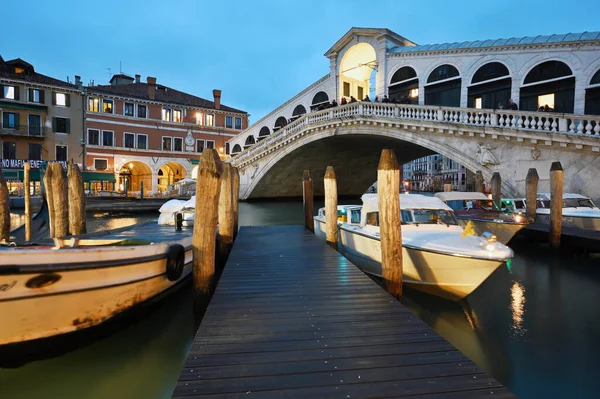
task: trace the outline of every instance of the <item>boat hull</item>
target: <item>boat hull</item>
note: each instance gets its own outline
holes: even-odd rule
[[[562,226],[577,228],[583,230],[600,231],[600,217],[578,215],[574,212],[563,209],[562,214]],[[550,210],[546,208],[542,209],[537,209],[536,222],[549,226],[550,222]]]
[[[506,223],[502,223],[490,221],[461,218],[457,216],[457,219],[460,225],[464,227],[471,221],[477,235],[481,235],[485,232],[489,232],[495,235],[498,241],[505,245],[522,229],[526,226],[526,224]]]

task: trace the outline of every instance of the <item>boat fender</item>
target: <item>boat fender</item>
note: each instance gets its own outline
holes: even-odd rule
[[[166,265],[166,272],[167,278],[171,281],[177,281],[181,276],[183,272],[185,261],[185,250],[183,246],[179,244],[172,244],[168,249],[166,255],[167,260]]]

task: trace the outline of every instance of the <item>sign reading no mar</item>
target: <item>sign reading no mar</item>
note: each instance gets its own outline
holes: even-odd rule
[[[54,163],[56,162],[61,164],[65,169],[67,166],[67,161],[53,161],[31,160],[9,159],[2,159],[1,164],[3,169],[22,169],[25,163],[29,163],[32,169],[39,169],[42,162]]]

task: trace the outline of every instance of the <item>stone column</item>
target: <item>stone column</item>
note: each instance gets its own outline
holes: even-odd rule
[[[574,103],[574,107],[573,114],[584,114],[585,104],[585,89],[586,85],[589,80],[587,76],[586,78],[575,78]]]

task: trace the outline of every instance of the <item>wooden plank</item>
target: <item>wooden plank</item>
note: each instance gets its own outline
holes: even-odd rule
[[[280,226],[276,227],[242,227],[214,295],[192,345],[173,397],[226,398],[304,398],[373,397],[374,392],[379,397],[441,396],[474,398],[488,396],[494,389],[502,397],[512,397],[509,391],[489,376],[343,257],[301,226]]]

